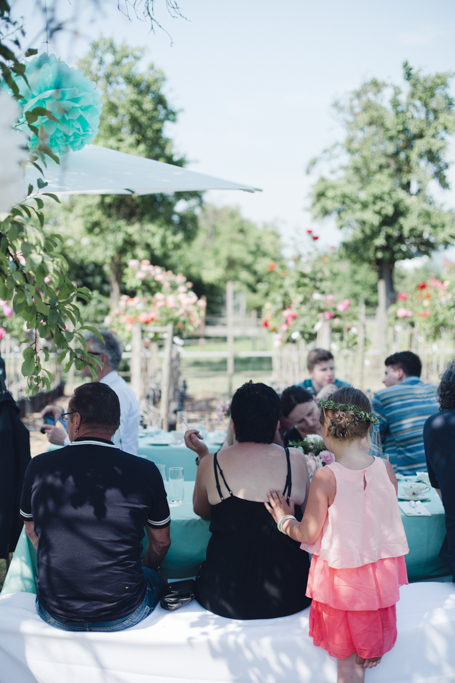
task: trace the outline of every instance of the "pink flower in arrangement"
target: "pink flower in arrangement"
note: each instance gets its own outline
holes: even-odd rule
[[[145,280],[147,277],[147,273],[142,271],[138,271],[136,274],[136,279],[143,280]]]
[[[404,292],[402,293],[398,293],[398,299],[401,300],[406,300],[409,296],[409,294]]]
[[[436,278],[430,276],[429,281],[430,286],[434,287],[441,288],[445,286],[441,281]]]
[[[333,453],[329,451],[325,450],[320,453],[320,458],[327,466],[335,461],[335,457]]]
[[[333,312],[329,311],[325,311],[324,313],[324,317],[326,320],[330,320],[330,319],[335,317],[335,314]]]
[[[128,267],[133,268],[139,268],[140,264],[139,260],[135,259],[133,259],[128,262]]]
[[[326,296],[326,300],[328,301],[332,301],[335,300],[335,296],[336,295],[330,294]]]
[[[175,277],[175,281],[177,284],[181,284],[185,283],[186,279],[184,275],[180,273]]]
[[[3,308],[3,313],[5,316],[6,317],[12,317],[13,315],[13,309],[8,305],[4,305]]]
[[[316,460],[313,454],[309,453],[306,457],[306,462],[309,475],[311,476],[316,470],[318,468]]]
[[[397,317],[399,318],[412,317],[413,314],[411,310],[409,309],[403,308],[399,308],[397,311]]]
[[[7,331],[3,328],[0,328],[0,340],[5,336],[6,332]]]
[[[345,299],[343,302],[337,305],[337,310],[341,312],[343,312],[350,306],[351,302],[349,299]]]

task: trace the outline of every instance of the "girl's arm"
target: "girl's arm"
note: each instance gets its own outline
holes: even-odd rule
[[[384,461],[388,476],[391,482],[394,486],[396,491],[397,494],[398,492],[398,484],[394,470],[392,465],[389,461],[385,460]]]
[[[336,491],[336,479],[329,468],[321,468],[314,473],[310,488],[307,506],[301,522],[291,519],[286,520],[282,526],[283,531],[294,540],[302,543],[311,544],[316,541],[322,530],[327,514],[328,507],[333,501]],[[284,515],[293,514],[294,506],[287,505],[285,499],[279,491],[270,491],[268,495],[268,501],[265,505],[267,509],[272,515],[277,523]]]

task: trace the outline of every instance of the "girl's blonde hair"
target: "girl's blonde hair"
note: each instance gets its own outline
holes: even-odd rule
[[[350,440],[363,438],[367,435],[370,428],[371,421],[361,418],[355,410],[330,408],[331,415],[327,415],[327,412],[323,409],[320,414],[320,421],[321,425],[326,425],[330,436],[338,439],[342,439],[346,438]],[[367,396],[361,391],[352,387],[344,387],[332,393],[329,397],[329,401],[344,405],[349,404],[358,408],[365,413],[371,413],[372,409],[371,404]]]

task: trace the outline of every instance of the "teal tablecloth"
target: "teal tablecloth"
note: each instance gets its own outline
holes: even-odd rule
[[[183,467],[185,480],[190,480],[194,481],[196,476],[196,463],[195,465],[196,454],[184,445],[153,445],[148,441],[147,437],[139,437],[138,455],[145,457],[156,464],[165,464],[167,476],[169,467]],[[207,443],[210,452],[216,452],[220,448],[222,444],[214,443]]]
[[[163,570],[169,579],[174,579],[194,576],[205,557],[206,548],[210,537],[209,522],[203,520],[194,514],[192,504],[193,481],[186,481],[184,503],[177,505],[171,505],[171,536],[172,544],[163,564]],[[445,534],[445,519],[442,505],[436,493],[432,490],[429,501],[424,502],[431,513],[432,517],[408,517],[401,513],[410,551],[406,558],[409,581],[413,582],[428,579],[434,579],[450,575],[449,567],[439,558],[439,553]],[[19,541],[10,568],[6,577],[2,593],[26,592],[35,593],[35,579],[36,553],[23,530]]]

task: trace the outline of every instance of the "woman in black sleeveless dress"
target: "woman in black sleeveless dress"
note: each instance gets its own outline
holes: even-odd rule
[[[213,455],[208,454],[205,444],[201,443],[192,429],[186,435],[186,444],[197,452],[201,463],[197,474],[194,499],[194,512],[211,521],[210,528],[212,535],[208,545],[206,559],[201,567],[196,580],[196,598],[205,608],[221,616],[238,619],[255,619],[280,617],[295,613],[309,606],[311,601],[305,595],[309,566],[309,556],[299,545],[280,532],[263,504],[269,488],[279,488],[296,502],[296,518],[301,518],[309,487],[309,479],[304,456],[295,449],[284,449],[272,443],[277,426],[281,403],[275,391],[266,385],[249,383],[240,388],[234,396],[231,407],[231,414],[238,444]]]

